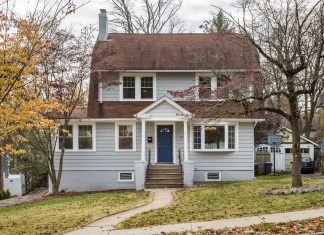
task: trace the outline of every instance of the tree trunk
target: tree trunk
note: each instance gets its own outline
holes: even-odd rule
[[[300,132],[299,119],[294,114],[294,116],[291,121],[292,131],[292,144],[293,158],[292,177],[292,187],[302,187],[301,168],[301,161],[300,140]]]

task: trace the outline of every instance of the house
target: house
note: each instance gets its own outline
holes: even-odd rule
[[[291,129],[285,127],[280,131],[279,135],[282,135],[282,144],[276,147],[272,146],[265,143],[258,145],[256,149],[257,152],[271,152],[271,161],[274,167],[274,156],[275,154],[276,170],[284,170],[291,171],[292,169],[293,156],[292,151],[292,133]],[[300,145],[302,157],[310,157],[314,161],[314,149],[320,146],[318,144],[303,136],[299,136],[301,137],[301,145]]]
[[[208,97],[195,85],[204,84],[207,91],[214,90],[222,85],[222,78],[216,76],[214,71],[233,74],[246,72],[252,68],[259,68],[258,52],[244,39],[236,35],[226,34],[146,34],[107,34],[107,16],[105,10],[101,10],[99,16],[99,35],[93,53],[89,91],[88,110],[70,122],[69,130],[71,134],[66,143],[62,178],[60,188],[75,191],[86,191],[116,189],[142,189],[146,187],[172,187],[191,186],[193,182],[214,181],[249,180],[254,179],[254,128],[256,123],[263,120],[262,115],[246,116],[241,106],[226,102],[222,102],[216,97]],[[193,97],[176,97],[168,91],[179,91],[194,88]],[[220,60],[212,66],[203,55],[210,55],[217,52]],[[213,54],[214,62],[216,54]]]

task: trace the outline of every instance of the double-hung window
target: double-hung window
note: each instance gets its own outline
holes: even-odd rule
[[[139,74],[133,73],[135,74],[123,74],[121,77],[121,82],[120,91],[121,93],[120,100],[134,100],[138,101],[143,100],[155,100],[156,94],[156,81],[155,74]]]
[[[136,133],[135,132],[135,124],[129,124],[131,125],[125,124],[116,124],[116,151],[134,151],[135,149],[135,143],[136,145],[135,137]]]
[[[227,82],[227,79],[225,75],[220,74],[216,75],[208,74],[199,74],[196,78],[196,85],[198,85],[198,94],[197,99],[200,100],[204,100],[208,99],[211,100],[215,100],[226,94],[223,94],[226,91],[222,91],[220,95],[216,92],[218,88],[223,88]]]
[[[135,99],[136,95],[135,97],[136,90],[135,85],[135,77],[126,76],[128,77],[123,77],[123,98],[126,99]]]
[[[64,143],[65,150],[74,151],[96,151],[96,125],[93,123],[86,123],[82,122],[82,123],[68,125],[65,129],[63,126],[60,126],[59,131],[58,142],[58,146],[56,147],[56,151],[62,150],[64,136],[65,138],[65,145]]]
[[[65,129],[63,126],[60,126],[59,131],[59,149],[62,149],[63,145],[63,142],[65,136],[65,140],[64,147],[65,149],[69,150],[73,149],[73,127],[72,125],[68,125]]]
[[[206,76],[203,76],[199,77],[199,98],[202,99],[209,99],[211,96],[212,87],[211,86],[211,77]]]
[[[196,150],[206,151],[229,150],[235,150],[237,146],[236,134],[237,132],[237,125],[204,125],[200,126],[196,125],[198,126],[193,126],[193,149]]]
[[[80,125],[79,128],[79,134],[78,139],[79,145],[79,149],[93,149],[93,138],[92,129],[92,125]]]
[[[153,77],[141,77],[141,99],[153,99]]]

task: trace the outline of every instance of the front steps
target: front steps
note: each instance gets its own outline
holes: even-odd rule
[[[179,188],[183,187],[183,179],[180,166],[179,165],[167,164],[158,164],[154,165],[150,165],[146,177],[145,188]]]

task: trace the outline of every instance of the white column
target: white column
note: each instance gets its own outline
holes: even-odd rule
[[[188,161],[188,121],[186,120],[183,121],[184,125],[184,161]]]
[[[145,151],[146,133],[146,121],[144,120],[142,120],[142,138],[141,142],[142,140],[141,145],[141,160],[143,161],[147,160],[144,158],[146,157],[145,155],[146,151]]]

